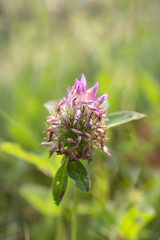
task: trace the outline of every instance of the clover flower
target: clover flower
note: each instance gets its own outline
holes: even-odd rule
[[[41,143],[41,145],[50,146],[50,153],[49,158],[55,152],[60,155],[63,155],[71,161],[77,161],[80,159],[86,159],[89,163],[93,158],[94,148],[101,148],[103,152],[107,153],[110,157],[111,155],[108,149],[105,145],[105,141],[107,141],[106,132],[108,128],[104,122],[108,120],[106,117],[106,113],[100,105],[108,98],[108,94],[104,94],[104,95],[100,97],[96,97],[97,92],[98,82],[91,88],[87,90],[87,85],[86,80],[84,74],[82,74],[80,82],[77,78],[73,87],[71,89],[70,85],[67,89],[67,96],[55,104],[53,104],[53,116],[48,116],[46,121],[49,126],[47,130],[42,133],[47,133],[48,137],[46,141]]]

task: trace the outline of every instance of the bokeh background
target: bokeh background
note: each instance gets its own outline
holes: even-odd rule
[[[98,94],[109,93],[109,113],[124,110],[133,110],[147,114],[145,119],[119,126],[108,131],[109,139],[109,148],[112,154],[112,159],[99,152],[95,152],[95,158],[88,168],[92,183],[92,189],[90,195],[79,192],[78,239],[101,240],[158,240],[160,236],[160,109],[160,49],[159,45],[160,33],[160,0],[97,0],[14,0],[0,0],[0,7],[0,239],[7,240],[32,240],[70,239],[70,234],[73,182],[71,182],[60,210],[55,207],[48,193],[53,179],[40,171],[36,166],[48,160],[48,149],[38,146],[43,139],[42,132],[45,128],[45,119],[47,112],[43,105],[47,101],[62,98],[66,93],[66,87],[74,83],[75,78],[80,78],[81,73],[85,73],[89,88],[97,81],[99,82]],[[51,162],[56,169],[57,156],[54,156]]]

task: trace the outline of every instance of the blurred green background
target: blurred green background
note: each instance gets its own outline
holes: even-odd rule
[[[160,0],[96,0],[14,0],[0,0],[0,7],[0,239],[7,240],[32,240],[70,239],[72,196],[72,181],[60,208],[55,207],[49,192],[52,179],[42,167],[52,165],[52,176],[60,160],[55,156],[48,160],[48,149],[38,146],[43,139],[42,132],[45,128],[45,118],[48,113],[42,105],[49,100],[59,99],[66,95],[66,87],[74,83],[75,78],[80,78],[81,73],[85,73],[89,88],[97,81],[99,82],[98,94],[109,93],[109,113],[124,110],[134,110],[147,114],[147,118],[108,130],[111,159],[100,152],[95,152],[95,158],[88,168],[92,183],[92,189],[90,195],[79,192],[78,239],[101,240],[158,240],[160,236],[160,124],[160,82],[160,49],[159,45],[160,33]]]

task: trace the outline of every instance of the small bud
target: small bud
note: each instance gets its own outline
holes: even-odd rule
[[[71,128],[72,132],[77,133],[75,134],[83,135],[83,132],[80,131],[76,129],[72,128],[72,130]]]
[[[82,137],[80,136],[78,136],[77,140],[76,149],[78,147],[81,141]]]

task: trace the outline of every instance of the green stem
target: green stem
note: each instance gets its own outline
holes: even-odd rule
[[[62,233],[61,235],[62,227],[62,210],[60,210],[60,213],[58,217],[57,218],[56,231],[56,235],[55,239],[57,240],[61,239]]]
[[[76,240],[77,238],[77,189],[75,186],[74,193],[74,199],[72,213],[72,218],[71,222],[72,226],[71,236],[71,240]]]

